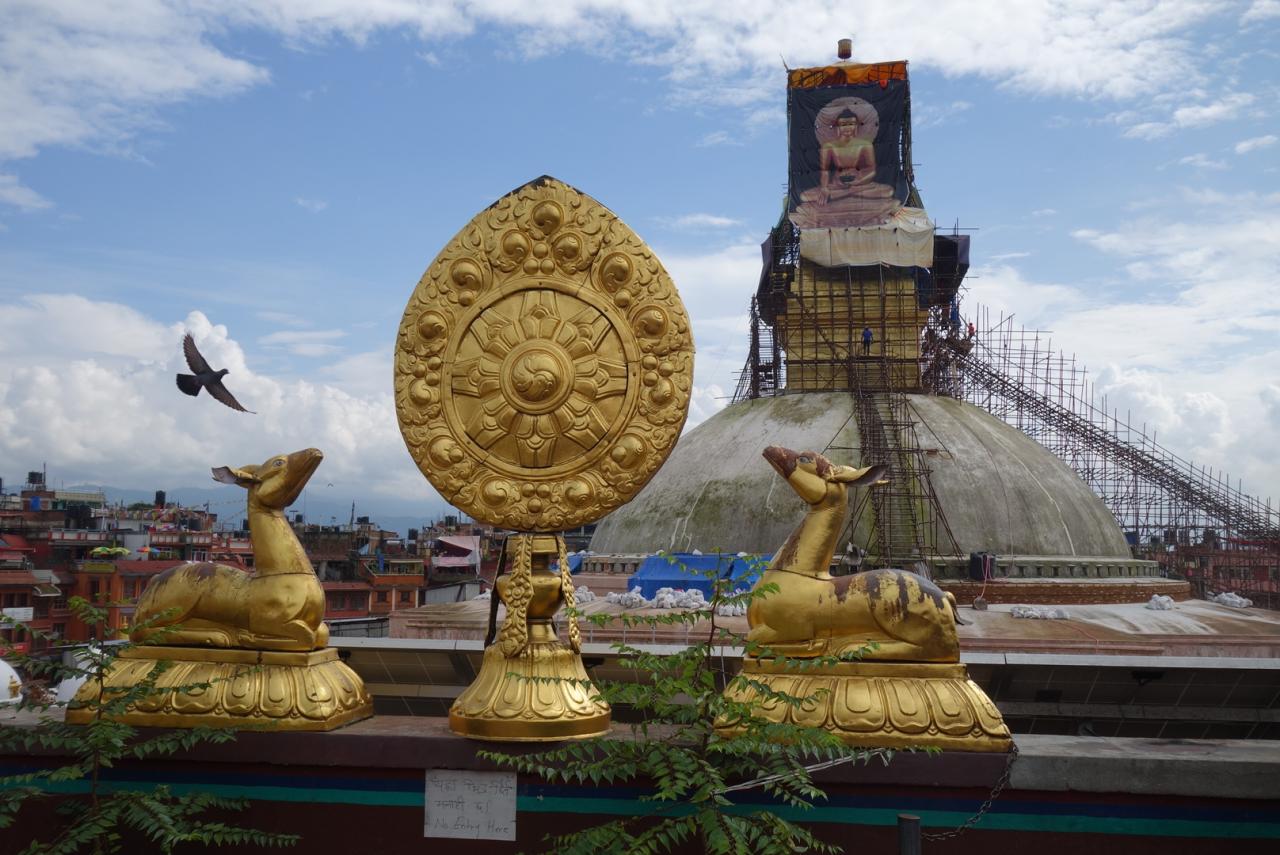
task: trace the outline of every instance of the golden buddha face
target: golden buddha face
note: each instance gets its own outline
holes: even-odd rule
[[[836,134],[838,139],[842,141],[848,141],[853,139],[857,136],[859,123],[856,116],[849,115],[845,115],[838,118],[836,124]]]

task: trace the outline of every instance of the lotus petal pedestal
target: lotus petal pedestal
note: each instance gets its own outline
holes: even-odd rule
[[[486,648],[480,674],[451,707],[449,717],[451,730],[460,735],[498,741],[547,741],[598,736],[610,730],[611,709],[604,701],[591,700],[597,691],[587,683],[588,677],[579,655],[558,640],[548,621],[530,623],[530,641],[523,652],[515,658],[507,658],[495,644]]]
[[[154,692],[132,705],[119,720],[134,726],[163,727],[191,727],[202,726],[285,731],[327,731],[373,715],[373,704],[360,678],[342,661],[333,647],[309,652],[280,652],[164,646],[140,646],[123,651],[110,668],[104,686],[105,692],[124,691],[143,682],[160,660],[172,663],[157,679]],[[66,712],[67,723],[85,724],[94,718],[97,683],[85,682]],[[207,684],[204,688],[189,688],[195,684]]]
[[[745,657],[742,673],[776,692],[812,700],[795,706],[773,699],[761,698],[754,714],[769,721],[825,729],[840,736],[845,743],[856,747],[901,749],[919,747],[981,752],[1009,752],[1013,740],[997,708],[977,684],[970,680],[964,664],[932,664],[881,662],[845,663],[815,671],[791,672],[769,660]],[[744,703],[760,696],[753,687],[744,687],[728,693],[729,699]],[[732,735],[734,727],[723,727],[722,732]]]

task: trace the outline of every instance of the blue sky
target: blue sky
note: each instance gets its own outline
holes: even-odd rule
[[[692,423],[722,406],[744,357],[746,309],[758,270],[758,245],[779,213],[786,177],[783,68],[831,60],[836,38],[853,33],[856,60],[911,60],[917,186],[938,225],[976,228],[968,302],[1012,313],[1085,361],[1111,402],[1153,426],[1172,451],[1243,478],[1246,489],[1268,495],[1280,474],[1279,449],[1280,217],[1280,2],[1076,2],[847,4],[569,1],[558,3],[300,0],[241,3],[131,1],[109,14],[90,1],[8,2],[0,12],[0,474],[10,483],[47,460],[54,478],[144,488],[202,484],[209,465],[238,464],[309,444],[326,450],[326,480],[369,506],[430,514],[440,505],[399,442],[389,391],[393,334],[411,289],[436,252],[480,209],[526,180],[549,173],[600,199],[639,232],[661,255],[689,307],[699,350]],[[179,396],[171,387],[183,330],[194,331],[210,359],[231,369],[228,385],[259,417],[247,417]]]

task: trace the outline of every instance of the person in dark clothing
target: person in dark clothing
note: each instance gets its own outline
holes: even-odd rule
[[[864,356],[868,356],[870,353],[871,344],[873,340],[873,333],[870,327],[866,325],[862,332],[862,352]]]

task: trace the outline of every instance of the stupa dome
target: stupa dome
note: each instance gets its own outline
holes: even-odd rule
[[[805,513],[806,506],[759,455],[768,444],[820,451],[835,462],[859,464],[860,437],[854,397],[846,392],[809,392],[743,401],[729,406],[682,437],[667,464],[634,500],[600,522],[590,547],[596,553],[629,553],[659,550],[770,553],[778,548]],[[931,473],[929,478],[951,534],[939,534],[935,557],[924,557],[938,576],[959,575],[960,563],[971,552],[987,551],[1045,564],[1079,565],[1083,570],[1062,575],[1099,575],[1084,569],[1094,565],[1114,566],[1100,575],[1148,575],[1155,565],[1132,561],[1126,540],[1109,509],[1065,463],[1025,434],[979,408],[956,399],[919,394],[904,396],[915,419],[915,435]],[[866,548],[871,514],[837,546],[842,550],[848,540]]]

